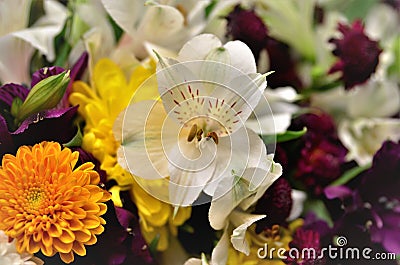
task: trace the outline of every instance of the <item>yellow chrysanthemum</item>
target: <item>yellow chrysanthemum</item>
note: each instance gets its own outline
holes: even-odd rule
[[[191,215],[191,207],[181,208],[173,219],[173,207],[153,197],[144,191],[135,181],[133,177],[118,164],[116,154],[119,144],[115,139],[111,129],[119,113],[127,107],[135,93],[133,102],[151,99],[155,99],[159,97],[156,80],[154,73],[156,69],[154,60],[147,64],[136,67],[132,73],[128,82],[125,77],[124,73],[115,63],[108,59],[102,59],[95,65],[92,77],[93,88],[81,81],[73,82],[73,92],[70,97],[70,102],[75,105],[79,104],[78,112],[82,115],[86,122],[83,139],[83,148],[94,155],[101,162],[101,168],[107,172],[108,179],[115,179],[119,186],[113,188],[113,201],[118,206],[122,206],[119,197],[114,194],[120,189],[131,189],[132,199],[137,206],[143,236],[149,244],[158,235],[159,239],[157,249],[161,251],[168,247],[168,234],[177,235],[176,226],[183,224]]]
[[[227,265],[235,265],[239,264],[248,265],[286,265],[281,259],[279,259],[277,251],[273,252],[273,258],[271,259],[268,253],[267,258],[263,259],[259,258],[257,253],[260,248],[264,248],[266,243],[269,251],[273,248],[276,250],[282,248],[289,250],[289,244],[292,240],[292,236],[297,229],[303,225],[303,219],[297,219],[289,224],[288,229],[277,225],[272,227],[271,229],[266,230],[259,234],[256,234],[254,230],[254,226],[248,230],[248,238],[251,245],[250,250],[250,255],[248,256],[231,248],[229,249]]]
[[[20,147],[15,156],[7,154],[3,157],[0,173],[0,228],[9,236],[16,239],[16,248],[19,253],[27,252],[31,254],[41,251],[45,256],[53,256],[57,251],[64,262],[69,263],[74,260],[74,253],[82,256],[86,254],[85,245],[93,245],[97,240],[96,236],[104,231],[105,220],[101,217],[106,211],[107,207],[103,202],[110,200],[110,194],[96,185],[100,182],[99,174],[93,170],[94,166],[92,163],[86,163],[74,169],[79,157],[79,152],[73,152],[67,148],[61,149],[60,144],[52,142],[43,142],[32,147],[24,146]]]

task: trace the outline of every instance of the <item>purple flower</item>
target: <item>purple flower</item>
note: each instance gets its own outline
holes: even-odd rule
[[[34,114],[23,121],[17,126],[14,122],[14,118],[11,112],[12,101],[18,97],[21,101],[25,100],[30,90],[22,85],[14,84],[6,84],[0,87],[0,157],[7,153],[15,153],[18,148],[22,145],[31,145],[43,141],[56,141],[62,143],[66,143],[70,141],[76,133],[77,130],[73,124],[73,120],[77,111],[77,106],[69,108],[67,92],[57,107]],[[41,69],[34,73],[32,77],[32,87],[45,78],[65,71],[60,67],[52,67],[45,69]],[[85,52],[71,70],[71,84],[73,80],[81,75],[87,63],[87,55]]]
[[[363,242],[379,243],[389,252],[400,253],[400,195],[399,191],[400,187],[400,180],[399,176],[400,168],[400,142],[396,143],[391,141],[386,141],[374,156],[371,168],[359,176],[359,181],[357,186],[353,189],[343,186],[326,188],[325,193],[328,198],[338,198],[342,199],[345,210],[345,214],[337,224],[337,230],[346,230],[346,228],[352,228],[347,230],[353,233],[357,229],[366,238]]]
[[[309,190],[313,192],[313,194],[318,196],[322,194],[323,188],[339,177],[342,173],[342,167],[345,162],[345,158],[347,151],[337,137],[335,125],[331,117],[327,114],[321,112],[317,114],[311,113],[302,115],[292,122],[291,129],[299,130],[306,126],[308,132],[300,139],[303,143],[300,150],[300,156],[297,160],[294,178],[298,180]]]
[[[379,61],[379,56],[382,51],[377,42],[370,39],[364,32],[364,28],[361,21],[357,20],[350,26],[339,23],[338,30],[344,35],[339,39],[333,38],[329,41],[336,46],[332,53],[340,59],[330,68],[329,73],[342,72],[341,80],[344,82],[346,89],[351,89],[356,85],[361,84],[368,80],[369,78],[375,71]]]
[[[279,178],[278,180],[274,182],[271,186],[258,201],[256,205],[254,213],[259,214],[266,214],[267,218],[262,219],[257,222],[256,228],[256,232],[258,233],[262,232],[265,228],[269,228],[276,224],[280,225],[285,224],[285,220],[288,218],[293,204],[291,192],[292,192],[291,186],[287,180],[283,178]]]
[[[275,88],[285,86],[292,86],[296,88],[301,88],[301,82],[296,72],[295,63],[292,57],[289,47],[285,44],[269,36],[268,35],[268,29],[260,17],[258,17],[254,10],[246,10],[237,5],[231,13],[226,18],[228,22],[227,25],[227,35],[232,37],[233,39],[242,41],[251,49],[257,62],[262,50],[266,50],[269,57],[269,69],[276,72],[268,78],[268,86]]]

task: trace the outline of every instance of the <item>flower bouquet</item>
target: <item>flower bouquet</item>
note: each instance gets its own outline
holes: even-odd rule
[[[0,0],[0,264],[9,265],[69,264],[84,265],[226,265],[289,264],[293,265],[336,264],[400,264],[400,2],[396,0],[147,0]]]

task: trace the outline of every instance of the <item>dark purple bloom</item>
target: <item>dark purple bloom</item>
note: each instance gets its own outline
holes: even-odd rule
[[[292,57],[289,47],[285,44],[269,36],[268,35],[268,29],[260,17],[258,17],[254,10],[246,10],[237,5],[231,13],[226,18],[228,22],[227,27],[227,35],[232,37],[233,39],[242,41],[251,49],[255,57],[256,61],[258,61],[261,51],[266,50],[269,57],[270,70],[275,71],[273,75],[269,76],[268,85],[273,88],[285,86],[292,86],[296,88],[301,88],[301,82],[296,72],[295,66],[295,62]]]
[[[324,259],[319,259],[321,252],[321,248],[320,237],[319,233],[312,230],[306,230],[302,228],[298,228],[293,236],[293,240],[289,243],[289,247],[294,249],[297,251],[291,251],[287,253],[288,258],[283,261],[287,264],[294,265],[321,265],[326,263]],[[302,251],[303,249],[313,250],[315,251]],[[289,256],[288,253],[293,253]],[[296,257],[298,253],[298,258]]]
[[[382,50],[378,45],[378,42],[372,40],[366,35],[361,21],[357,20],[350,26],[339,23],[338,30],[344,35],[339,39],[333,38],[329,41],[335,45],[335,48],[332,53],[340,59],[330,68],[329,73],[342,72],[341,80],[344,82],[346,89],[351,89],[356,85],[361,84],[368,80],[369,78],[375,71],[379,61],[379,56]]]
[[[231,13],[226,17],[227,21],[227,35],[232,36],[235,40],[239,40],[247,44],[252,51],[257,61],[261,50],[265,47],[268,38],[267,33],[267,29],[261,18],[258,17],[253,10],[244,10],[238,4]]]
[[[328,198],[340,198],[343,202],[343,206],[346,212],[337,225],[338,230],[346,230],[353,233],[358,229],[359,233],[364,235],[363,243],[369,242],[381,244],[388,252],[400,253],[400,229],[399,225],[400,221],[400,180],[399,176],[400,168],[400,142],[396,143],[387,140],[374,156],[371,168],[359,176],[360,180],[357,186],[353,189],[346,187],[328,187],[325,192]]]
[[[266,214],[267,217],[258,221],[256,227],[256,232],[258,233],[262,232],[265,228],[269,228],[276,224],[280,225],[285,224],[286,220],[289,216],[293,203],[291,194],[292,190],[288,181],[284,178],[280,178],[271,185],[271,186],[258,201],[256,205],[254,213],[259,214]]]
[[[294,178],[298,180],[309,190],[318,196],[322,194],[323,188],[339,177],[342,173],[342,167],[345,162],[345,158],[347,151],[338,138],[336,131],[336,127],[331,117],[323,112],[319,112],[318,114],[314,113],[305,114],[295,119],[291,125],[291,129],[299,130],[306,126],[308,132],[300,139],[303,143],[300,150],[300,156],[297,160]]]

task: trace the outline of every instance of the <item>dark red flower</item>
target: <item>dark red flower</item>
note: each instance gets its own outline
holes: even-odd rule
[[[325,260],[319,257],[321,253],[321,248],[320,237],[319,233],[312,230],[305,230],[299,227],[296,231],[293,237],[293,240],[289,243],[289,247],[297,250],[295,251],[289,251],[285,255],[289,257],[283,261],[287,264],[296,265],[320,265],[325,264]],[[307,249],[307,251],[302,251],[303,249]]]
[[[234,40],[239,40],[247,44],[252,51],[257,61],[259,56],[260,51],[265,47],[268,38],[267,33],[267,29],[261,18],[258,17],[253,10],[244,10],[238,4],[231,13],[226,17],[227,21],[227,35],[232,36]]]
[[[356,85],[361,84],[368,80],[369,78],[375,71],[379,61],[379,56],[382,51],[377,42],[372,40],[365,34],[361,20],[357,20],[350,26],[340,23],[339,22],[338,29],[343,35],[341,39],[333,38],[329,41],[336,46],[332,53],[340,59],[330,68],[329,73],[342,72],[342,76],[340,78],[344,83],[346,89],[351,89]]]
[[[280,225],[285,223],[285,221],[289,216],[293,203],[291,194],[292,190],[290,185],[288,181],[284,178],[280,178],[271,185],[271,186],[258,201],[256,205],[254,213],[259,214],[265,214],[268,216],[262,219],[257,222],[256,228],[256,232],[259,233],[264,230],[264,229],[276,224]]]
[[[227,35],[231,37],[235,40],[239,40],[245,43],[252,51],[255,57],[256,61],[258,61],[261,51],[266,49],[269,59],[269,70],[275,71],[273,75],[269,76],[268,83],[268,87],[275,88],[285,86],[292,86],[296,88],[301,88],[301,82],[296,72],[295,64],[295,60],[293,60],[289,47],[285,44],[269,36],[268,35],[268,29],[260,17],[252,10],[246,10],[237,5],[231,13],[226,18],[228,22],[227,27]]]
[[[301,138],[302,144],[300,151],[300,156],[297,161],[294,178],[298,180],[309,190],[318,196],[322,194],[323,188],[339,177],[342,173],[342,167],[345,162],[345,158],[347,151],[338,138],[336,131],[336,127],[331,117],[327,113],[320,112],[318,113],[310,113],[302,115],[294,120],[290,128],[295,130],[299,130],[306,126],[308,132]]]

